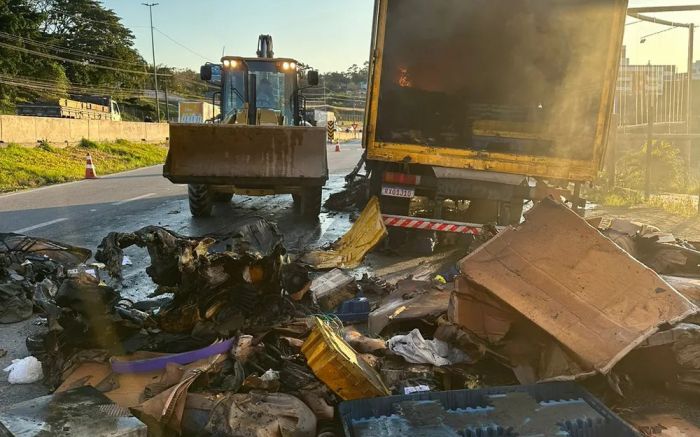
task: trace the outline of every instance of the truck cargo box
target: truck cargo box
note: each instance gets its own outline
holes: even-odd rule
[[[474,169],[577,181],[592,181],[600,167],[607,140],[627,4],[627,0],[541,0],[531,1],[493,0],[376,0],[374,46],[375,57],[372,62],[366,144],[369,160],[413,163],[445,167]]]

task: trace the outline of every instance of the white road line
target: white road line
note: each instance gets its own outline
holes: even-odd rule
[[[116,202],[111,204],[112,206],[116,206],[124,204],[130,202],[147,198],[155,195],[157,193],[148,193],[143,195],[131,198]]]
[[[31,226],[13,231],[15,233],[24,233],[33,230],[48,226],[68,220],[68,218],[60,218],[58,219],[57,219],[41,223]]]

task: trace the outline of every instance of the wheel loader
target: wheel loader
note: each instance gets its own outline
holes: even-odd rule
[[[310,69],[294,59],[274,57],[272,38],[268,35],[260,35],[258,43],[257,57],[223,56],[219,65],[205,64],[200,71],[201,80],[220,84],[220,91],[214,93],[213,100],[219,99],[221,107],[220,114],[213,124],[170,124],[170,145],[163,172],[164,176],[174,183],[188,184],[189,206],[193,217],[211,216],[215,202],[230,202],[234,194],[255,195],[292,194],[295,211],[307,218],[316,219],[321,209],[322,188],[328,178],[325,129],[310,126],[304,119],[303,89],[318,85],[318,72]]]

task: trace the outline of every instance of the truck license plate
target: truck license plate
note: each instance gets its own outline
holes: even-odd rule
[[[415,188],[408,188],[388,186],[382,186],[382,195],[386,196],[404,198],[410,198],[414,197],[415,193]]]

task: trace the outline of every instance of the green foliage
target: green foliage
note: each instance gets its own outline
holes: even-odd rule
[[[96,143],[84,140],[78,147],[56,148],[47,148],[41,147],[29,148],[13,145],[0,149],[0,192],[36,187],[49,184],[65,182],[82,179],[85,171],[85,145],[88,145],[99,175],[107,174],[162,163],[168,150],[163,146],[136,142],[120,141],[113,143]]]
[[[652,148],[651,171],[651,185],[655,192],[682,192],[684,188],[684,183],[686,172],[683,158],[678,148],[667,142],[654,142]],[[645,182],[647,145],[645,143],[639,151],[628,154],[617,162],[617,181],[619,186],[631,189],[643,190]]]
[[[69,97],[71,93],[104,96],[107,88],[114,97],[133,93],[134,89],[141,89],[148,76],[122,71],[126,70],[143,71],[146,64],[133,46],[133,35],[130,30],[121,24],[119,17],[96,0],[0,0],[0,42],[18,48],[0,47],[0,73],[6,78],[10,77],[15,83],[11,85],[0,84],[0,111],[7,112],[12,110],[15,103],[62,97]],[[74,61],[47,58],[38,53]],[[92,65],[111,67],[116,70],[97,68]],[[20,50],[29,50],[36,53],[25,53]]]
[[[355,64],[351,66],[344,72],[329,72],[321,75],[321,83],[332,92],[337,92],[342,93],[361,90],[368,83],[368,75],[369,63],[367,60],[361,68]]]
[[[49,152],[53,152],[54,150],[53,148],[48,141],[44,140],[43,140],[38,144],[37,148]]]
[[[84,138],[83,137],[79,143],[78,147],[86,149],[97,149],[97,143],[91,140]]]

